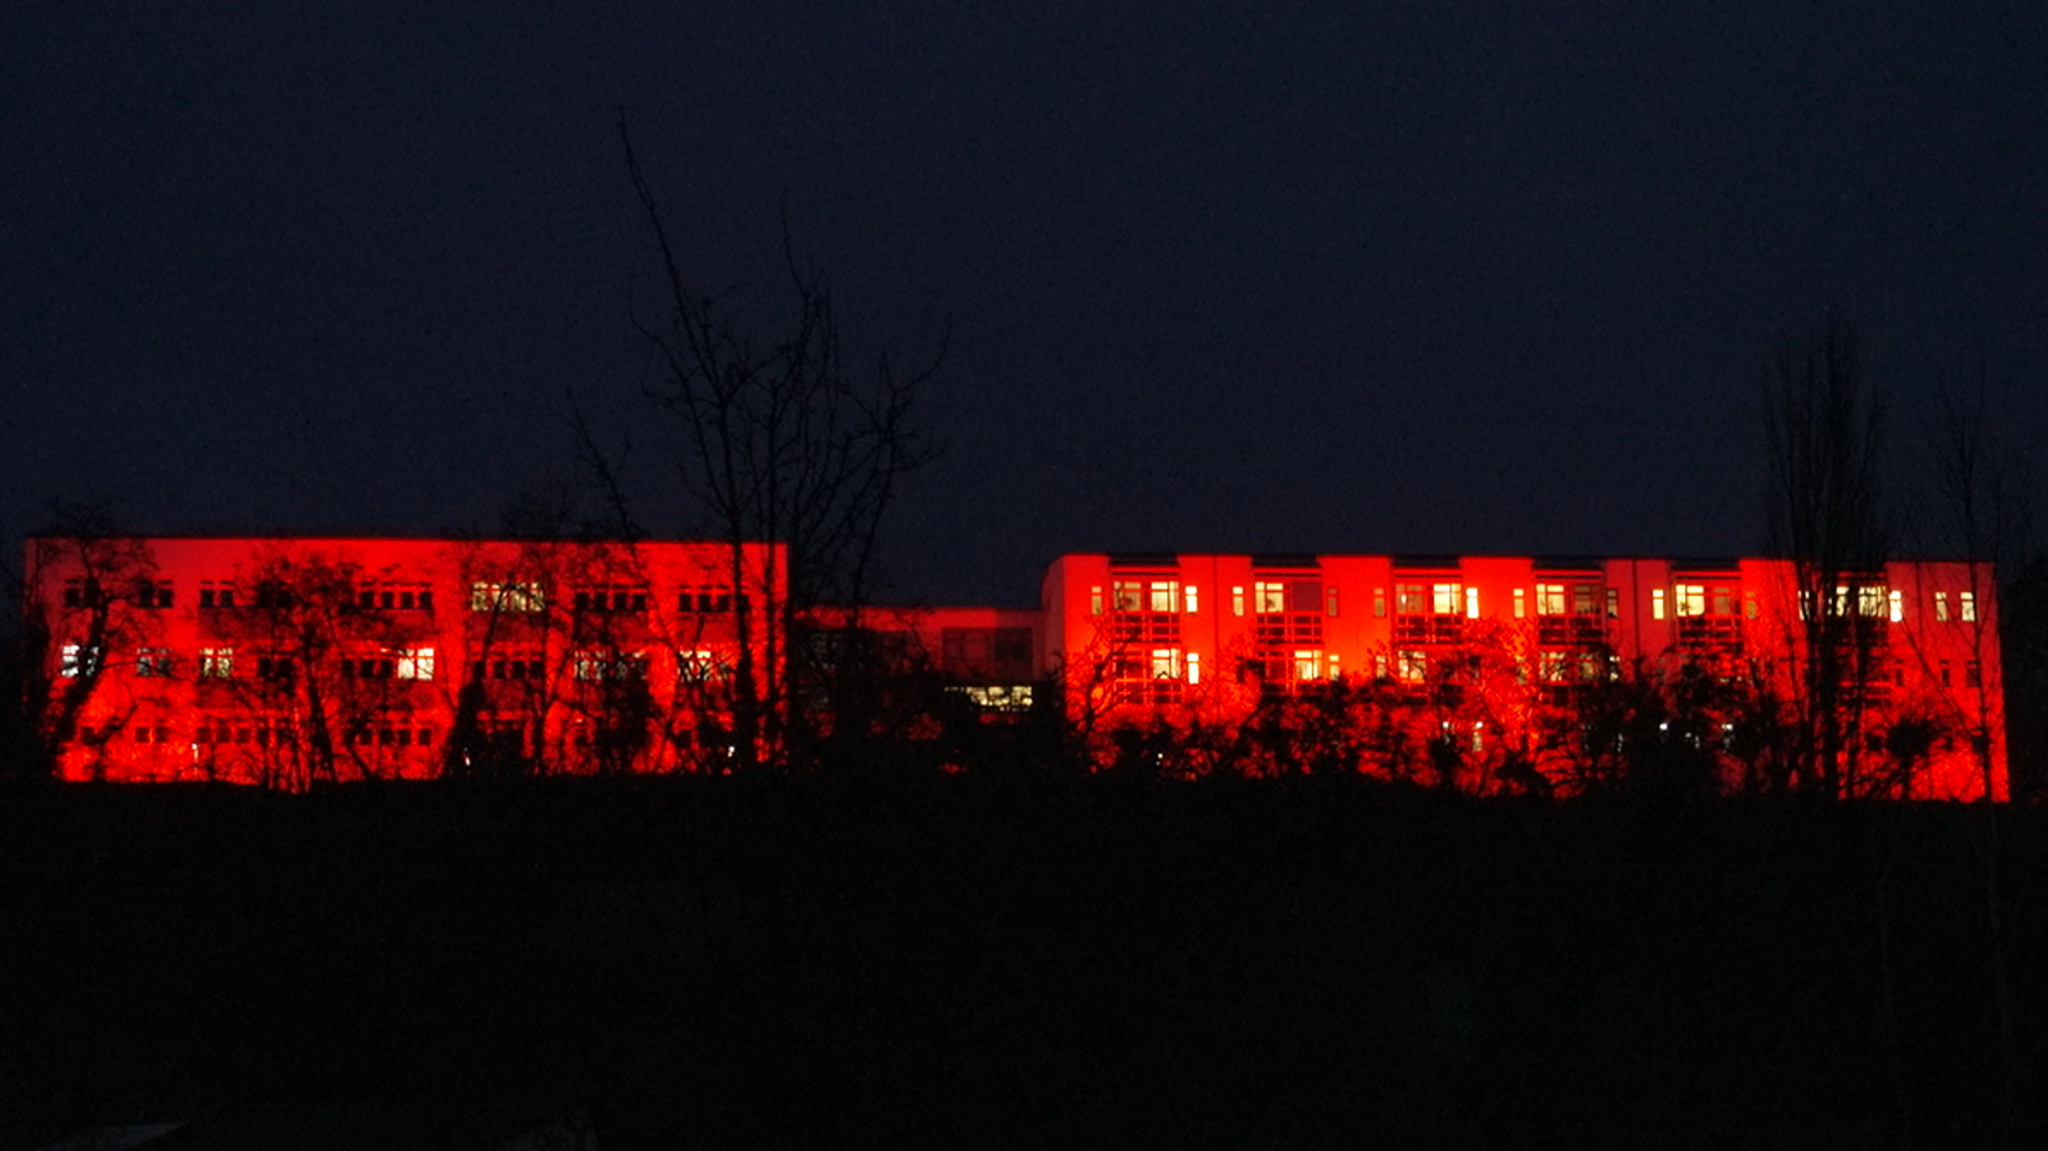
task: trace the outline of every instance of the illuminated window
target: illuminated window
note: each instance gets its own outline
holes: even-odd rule
[[[202,647],[200,652],[198,673],[201,678],[219,679],[230,678],[233,674],[233,649],[226,647]]]
[[[604,652],[587,650],[575,652],[572,662],[574,679],[585,682],[644,680],[647,668],[647,658],[638,652]]]
[[[1756,595],[1752,593],[1744,593],[1744,613],[1745,617],[1752,620],[1758,618],[1758,604]]]
[[[1198,613],[1198,591],[1196,585],[1186,585],[1184,589],[1184,611],[1190,614]]]
[[[1143,581],[1114,581],[1112,585],[1112,600],[1113,610],[1120,612],[1132,612],[1140,610],[1144,589]]]
[[[1675,590],[1675,613],[1680,618],[1698,617],[1706,614],[1706,595],[1704,586],[1695,584],[1678,584]]]
[[[1427,657],[1424,652],[1415,650],[1402,650],[1396,652],[1396,677],[1402,683],[1418,684],[1424,682],[1427,676]]]
[[[1279,581],[1258,581],[1254,583],[1255,610],[1260,613],[1280,613],[1286,611],[1286,583]]]
[[[1526,590],[1520,587],[1515,587],[1512,592],[1512,614],[1515,619],[1521,619],[1526,618]]]
[[[471,610],[527,613],[543,611],[545,607],[545,598],[541,584],[530,582],[501,583],[480,581],[472,584]]]
[[[701,649],[679,653],[679,678],[687,685],[703,685],[724,680],[728,670],[724,661],[713,651]]]
[[[1326,658],[1328,677],[1331,681],[1335,681],[1341,678],[1340,663],[1340,654],[1331,652]]]
[[[1479,591],[1476,587],[1467,587],[1465,591],[1465,613],[1468,618],[1477,620],[1480,616]]]
[[[1950,622],[1951,618],[1948,597],[1946,591],[1935,591],[1934,596],[1934,607],[1935,617],[1938,622]]]
[[[1382,587],[1376,587],[1374,591],[1373,618],[1385,618],[1387,605],[1386,598],[1386,589]]]
[[[402,649],[397,655],[395,672],[398,679],[429,681],[434,679],[435,675],[436,654],[433,648]]]
[[[1666,617],[1665,596],[1665,590],[1661,589],[1652,589],[1652,619],[1657,620],[1662,620]]]
[[[1404,615],[1425,614],[1429,609],[1429,591],[1427,585],[1415,584],[1397,584],[1395,590],[1395,607],[1397,614]]]
[[[1154,581],[1149,585],[1147,601],[1149,610],[1158,613],[1175,612],[1178,608],[1177,584],[1173,581]]]
[[[1867,618],[1887,618],[1890,612],[1890,603],[1887,591],[1883,586],[1860,586],[1857,590],[1857,609],[1859,614]]]
[[[159,678],[172,676],[173,671],[173,656],[170,649],[158,647],[144,647],[139,649],[136,666],[136,675],[143,677]]]
[[[1245,614],[1245,588],[1241,585],[1234,585],[1232,589],[1232,604],[1233,614],[1240,617]]]
[[[1976,599],[1973,591],[1962,591],[1958,595],[1961,621],[1974,622],[1977,618]]]
[[[1315,650],[1295,650],[1293,654],[1293,679],[1304,682],[1319,680],[1323,677],[1322,657],[1320,652]]]
[[[1619,592],[1617,588],[1606,588],[1605,595],[1606,616],[1611,619],[1619,618]]]
[[[1566,615],[1566,586],[1561,584],[1538,583],[1536,588],[1537,596],[1537,611],[1539,615]]]
[[[99,647],[76,644],[65,644],[61,650],[60,674],[67,678],[91,678],[99,674],[102,661],[102,651]]]
[[[1568,653],[1555,651],[1545,651],[1541,653],[1539,676],[1544,683],[1564,683],[1572,660]]]
[[[1435,615],[1455,615],[1460,612],[1464,601],[1462,585],[1456,583],[1439,583],[1431,586],[1432,608]]]
[[[1891,590],[1888,597],[1889,607],[1889,618],[1891,622],[1903,622],[1903,599],[1902,592],[1898,590]]]
[[[1200,655],[1196,652],[1189,652],[1186,656],[1186,681],[1191,685],[1198,685],[1201,679],[1200,668]]]
[[[1103,591],[1100,585],[1091,585],[1090,614],[1098,616],[1103,613]]]
[[[1151,649],[1150,658],[1150,675],[1154,680],[1180,679],[1182,675],[1181,653],[1179,649],[1165,648]]]

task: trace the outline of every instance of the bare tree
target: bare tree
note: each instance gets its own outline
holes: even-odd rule
[[[916,370],[901,374],[885,353],[859,373],[846,362],[830,289],[822,275],[799,264],[784,225],[783,253],[789,293],[786,325],[764,339],[745,329],[728,311],[725,300],[693,287],[669,225],[622,123],[621,132],[630,179],[656,245],[663,291],[658,312],[635,315],[635,323],[656,351],[662,374],[648,395],[676,418],[683,442],[674,464],[687,494],[730,550],[732,586],[757,600],[764,635],[754,637],[752,614],[742,611],[737,656],[733,737],[741,767],[756,765],[786,754],[788,738],[804,729],[793,684],[796,624],[814,605],[833,601],[853,608],[847,627],[860,626],[858,607],[869,598],[881,525],[903,477],[935,454],[913,419],[918,392],[936,370],[944,349]],[[783,549],[787,587],[777,585],[774,563],[761,572],[746,563],[747,544],[764,542]]]
[[[1793,784],[1803,790],[1833,796],[1849,795],[1857,789],[1865,688],[1873,673],[1873,619],[1865,610],[1864,590],[1881,570],[1887,547],[1887,525],[1880,501],[1882,403],[1863,372],[1852,332],[1832,316],[1819,342],[1803,346],[1789,342],[1781,348],[1765,399],[1769,475],[1767,520],[1772,549],[1792,563],[1797,609],[1791,717],[1798,747]]]

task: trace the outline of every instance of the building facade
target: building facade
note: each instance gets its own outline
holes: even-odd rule
[[[1041,606],[787,610],[782,553],[766,544],[389,539],[44,539],[29,541],[31,612],[44,638],[39,718],[66,780],[226,780],[272,786],[458,774],[712,770],[778,758],[793,713],[809,735],[902,734],[963,699],[988,722],[1055,707],[1100,763],[1145,731],[1184,769],[1361,771],[1484,792],[1575,790],[1643,772],[1686,772],[1736,791],[1814,786],[1796,773],[1823,770],[1836,794],[1956,798],[2006,794],[2003,701],[1993,573],[1985,563],[1898,561],[1814,595],[1782,560],[1219,554],[1067,554],[1047,569]]]
[[[786,644],[774,623],[785,582],[780,550],[765,545],[392,539],[82,539],[32,538],[28,550],[32,610],[46,639],[40,720],[66,780],[224,780],[292,788],[330,780],[417,778],[454,773],[687,770],[717,765],[749,752],[770,755]]]
[[[1799,765],[1825,761],[1841,794],[1958,798],[2006,794],[2003,713],[1994,582],[1989,564],[1900,561],[1837,586],[1816,609],[1789,560],[1725,559],[1096,554],[1061,556],[1044,577],[1045,665],[1057,671],[1070,720],[1092,733],[1151,723],[1183,732],[1241,734],[1250,723],[1289,717],[1339,749],[1288,747],[1286,755],[1333,754],[1341,764],[1451,782],[1471,790],[1550,789],[1627,772],[1651,758],[1712,772],[1726,788],[1786,787]]]

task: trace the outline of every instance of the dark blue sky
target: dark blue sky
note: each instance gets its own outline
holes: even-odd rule
[[[773,293],[781,202],[803,253],[830,271],[850,337],[915,350],[949,319],[954,347],[926,411],[948,451],[905,491],[889,565],[903,596],[1029,603],[1048,558],[1075,549],[1736,553],[1760,544],[1758,387],[1776,341],[1839,308],[1859,327],[1872,373],[1892,394],[1902,472],[1941,374],[1982,362],[2009,434],[2033,444],[2048,422],[2048,10],[2039,4],[1717,5],[1675,16],[1662,5],[1337,5],[1293,16],[1263,6],[907,3],[337,5],[224,3],[199,6],[28,3],[1,14],[0,533],[35,527],[50,497],[107,494],[141,531],[488,530],[509,497],[578,477],[566,413],[572,389],[616,444],[631,438],[643,520],[679,532],[690,523],[662,469],[659,424],[635,397],[650,365],[627,309],[654,286],[614,127],[623,108],[701,284]]]

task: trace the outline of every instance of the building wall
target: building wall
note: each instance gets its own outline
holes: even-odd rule
[[[46,721],[61,741],[60,772],[67,779],[150,780],[217,779],[295,787],[326,779],[415,778],[452,770],[659,770],[705,764],[731,754],[735,694],[743,672],[762,685],[782,657],[762,609],[784,587],[780,552],[759,544],[743,548],[737,588],[731,550],[719,545],[360,539],[132,539],[93,541],[39,537],[28,544],[33,601],[48,626]]]
[[[1064,686],[1068,715],[1088,732],[1146,723],[1223,728],[1297,699],[1328,699],[1339,681],[1399,708],[1423,740],[1454,740],[1466,759],[1494,770],[1599,756],[1574,746],[1571,719],[1624,682],[1655,682],[1712,702],[1664,722],[1715,722],[1689,736],[1732,773],[1739,758],[1769,759],[1741,748],[1762,709],[1780,726],[1798,711],[1808,652],[1791,564],[1757,559],[1176,555],[1115,556],[1097,553],[1062,556],[1045,575],[1045,661]],[[1997,646],[1995,590],[1988,564],[1900,561],[1844,595],[1864,621],[1857,644],[1869,651],[1855,684],[1854,759],[1874,791],[1960,799],[1983,794],[1986,780],[1970,734],[1981,727],[1989,740],[1994,794],[2004,795],[2003,697]],[[1911,741],[1920,732],[1934,733],[1923,755]]]

